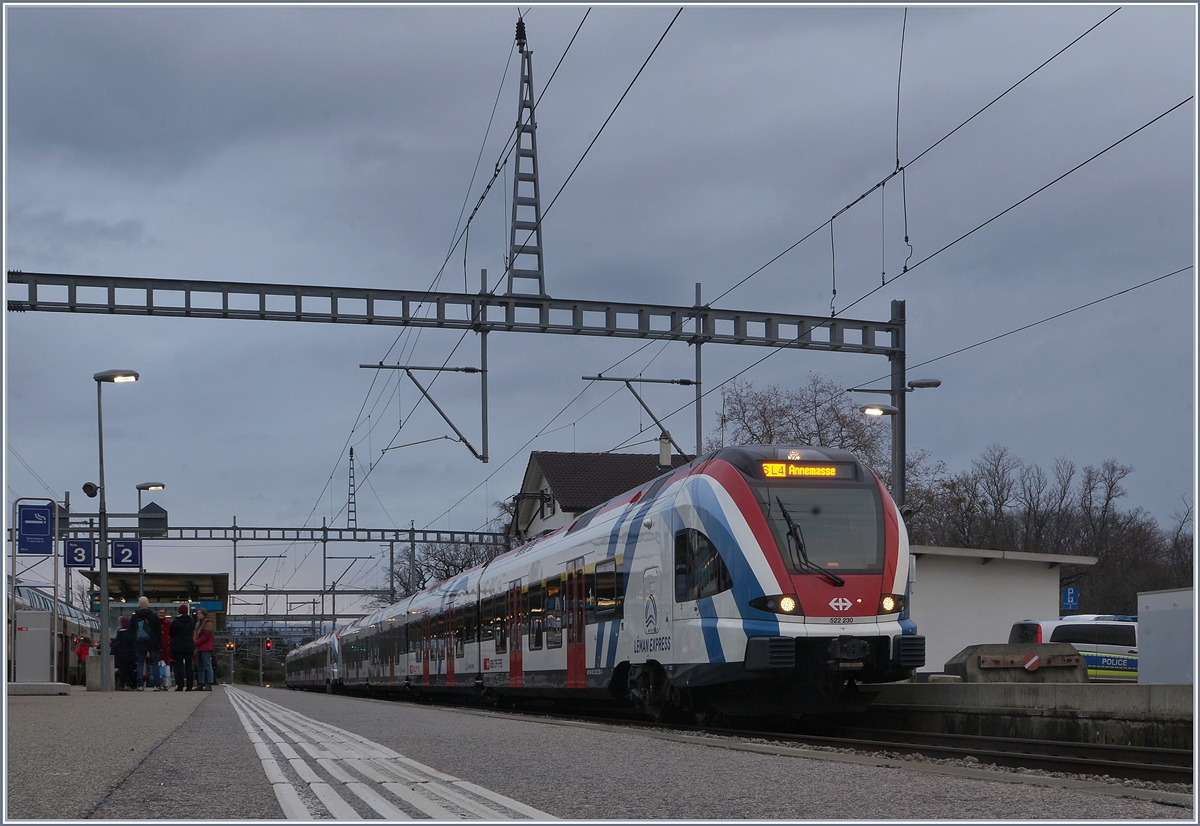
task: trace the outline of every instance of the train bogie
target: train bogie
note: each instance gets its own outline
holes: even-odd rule
[[[577,518],[573,523],[347,627],[329,643],[340,651],[345,687],[411,693],[453,692],[477,696],[631,702],[655,717],[674,710],[705,714],[803,713],[861,707],[873,694],[870,685],[906,678],[924,661],[924,642],[907,616],[908,546],[899,511],[873,473],[848,453],[821,448],[764,446],[720,451],[670,472]]]

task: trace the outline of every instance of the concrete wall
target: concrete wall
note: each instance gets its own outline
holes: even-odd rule
[[[926,552],[916,558],[914,579],[910,594],[910,616],[926,639],[927,651],[924,672],[941,672],[945,663],[967,646],[982,643],[1006,643],[1013,623],[1023,619],[1055,619],[1060,615],[1059,567],[1051,568],[1047,562]]]
[[[1189,588],[1138,593],[1138,682],[1146,684],[1155,683],[1169,683],[1189,684],[1193,683],[1194,631],[1194,590]]]

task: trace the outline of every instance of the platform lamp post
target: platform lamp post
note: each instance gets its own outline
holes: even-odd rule
[[[84,491],[90,498],[99,494],[99,579],[101,624],[100,633],[100,690],[106,692],[112,690],[112,660],[109,646],[110,628],[108,576],[108,552],[107,519],[104,472],[102,413],[102,388],[104,383],[121,383],[138,381],[139,373],[131,370],[110,370],[93,374],[97,387],[98,441],[99,449],[99,484],[89,483],[84,484]]]
[[[892,457],[892,496],[898,508],[904,509],[906,494],[905,466],[906,458],[906,423],[905,394],[915,390],[940,387],[941,381],[937,379],[917,379],[908,382],[906,387],[893,380],[893,389],[850,388],[845,392],[856,392],[875,393],[891,395],[893,404],[871,403],[860,405],[858,409],[865,415],[875,417],[886,415],[892,417],[891,437]]]
[[[145,482],[137,485],[139,522],[142,505],[142,495],[143,491],[156,491],[165,489],[165,484],[161,482]],[[144,551],[139,557],[139,598],[144,596]]]

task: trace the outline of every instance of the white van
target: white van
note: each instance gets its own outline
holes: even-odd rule
[[[1116,615],[1076,615],[1048,621],[1023,620],[1013,624],[1008,643],[1070,643],[1081,653],[1087,665],[1089,681],[1136,681],[1138,672],[1138,643],[1136,618]]]

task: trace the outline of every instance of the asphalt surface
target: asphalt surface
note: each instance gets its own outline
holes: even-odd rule
[[[688,735],[599,724],[575,724],[536,717],[272,689],[238,689],[368,739],[420,763],[559,818],[604,820],[635,819],[833,819],[846,820],[961,819],[1086,820],[1195,819],[1190,796],[1161,795],[1075,780],[1021,777],[982,770],[929,766],[869,755],[817,753],[765,744],[716,742]],[[65,697],[11,697],[8,701],[8,787],[6,819],[257,820],[284,817],[262,763],[224,688],[210,692],[75,692]],[[289,774],[302,798],[309,790]],[[358,804],[361,817],[378,817]]]

